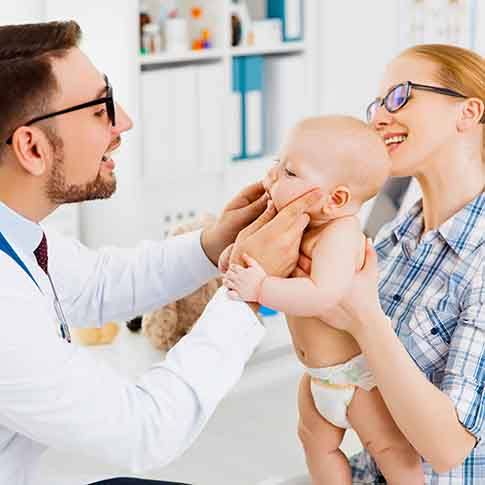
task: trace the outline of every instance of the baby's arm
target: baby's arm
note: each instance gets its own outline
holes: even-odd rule
[[[350,218],[335,222],[323,231],[319,240],[316,244],[312,256],[312,269],[310,278],[296,278],[286,279],[268,276],[255,260],[246,257],[247,269],[237,266],[231,269],[226,275],[225,285],[231,290],[230,294],[249,301],[256,301],[271,308],[296,316],[317,316],[323,311],[337,304],[349,287],[356,270],[359,253],[362,247],[363,237],[357,222]]]

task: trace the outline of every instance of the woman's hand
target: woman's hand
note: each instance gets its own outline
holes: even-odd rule
[[[357,272],[354,278],[350,289],[347,295],[341,300],[337,306],[322,313],[322,320],[337,329],[346,331],[354,335],[364,326],[371,324],[377,318],[382,315],[378,293],[378,271],[377,256],[369,238],[366,242],[365,258],[363,267]],[[292,275],[300,277],[303,276],[308,276],[311,270],[311,260],[301,255],[297,267]]]

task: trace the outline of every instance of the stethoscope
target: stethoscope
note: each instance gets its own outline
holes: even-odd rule
[[[59,323],[59,328],[60,336],[66,341],[70,343],[71,341],[71,337],[68,324],[57,294],[56,290],[49,272],[47,274],[54,296],[54,307]],[[42,292],[38,284],[25,264],[0,231],[0,250],[6,254],[28,275],[38,288]]]

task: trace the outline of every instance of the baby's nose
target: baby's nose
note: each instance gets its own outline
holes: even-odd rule
[[[276,178],[274,171],[274,169],[271,169],[266,175],[264,179],[263,180],[263,186],[266,191],[269,192]]]

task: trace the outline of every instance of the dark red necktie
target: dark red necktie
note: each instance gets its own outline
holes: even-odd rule
[[[39,265],[46,274],[48,273],[48,250],[47,241],[44,233],[42,239],[36,250],[35,248],[34,254]]]

